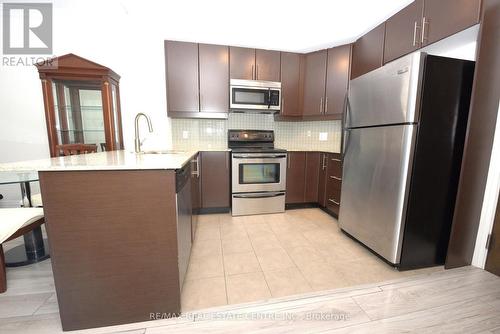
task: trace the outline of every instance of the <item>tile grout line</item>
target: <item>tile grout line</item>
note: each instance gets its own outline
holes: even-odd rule
[[[250,240],[250,244],[251,244],[254,255],[256,258],[262,273],[262,275],[266,284],[270,297],[273,298],[273,296],[265,275],[263,269],[256,252],[253,244],[252,239],[248,233],[247,228],[246,230],[246,225],[244,225],[245,229],[246,232]],[[265,221],[265,224],[268,225],[267,221]],[[272,234],[272,229],[268,226],[271,231]],[[269,298],[265,299],[268,300]]]
[[[224,276],[224,285],[226,301],[226,305],[230,304],[229,303],[229,301],[227,289],[227,278],[224,260],[224,252],[222,244],[222,224],[220,220],[220,215],[219,217],[219,227],[220,243],[222,259],[223,272]]]

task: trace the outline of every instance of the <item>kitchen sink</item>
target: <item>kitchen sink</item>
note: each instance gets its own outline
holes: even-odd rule
[[[188,153],[186,151],[172,150],[148,150],[138,153],[141,154],[184,154]]]

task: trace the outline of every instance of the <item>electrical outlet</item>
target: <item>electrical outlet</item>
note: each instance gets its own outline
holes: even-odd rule
[[[328,139],[328,133],[326,132],[320,132],[319,135],[319,141],[327,141]]]
[[[188,139],[189,137],[189,131],[182,131],[182,138],[184,139]]]
[[[307,133],[307,137],[311,137],[312,135],[310,130],[308,130]]]

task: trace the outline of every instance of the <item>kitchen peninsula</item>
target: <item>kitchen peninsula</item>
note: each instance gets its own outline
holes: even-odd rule
[[[149,320],[151,313],[180,314],[180,294],[187,263],[183,266],[181,242],[187,237],[179,233],[187,230],[178,222],[176,190],[176,174],[183,173],[191,174],[189,161],[198,152],[180,152],[157,154],[137,154],[124,151],[107,152],[14,163],[0,165],[0,171],[21,174],[38,172],[39,176],[51,256],[61,320],[64,331],[112,325]]]

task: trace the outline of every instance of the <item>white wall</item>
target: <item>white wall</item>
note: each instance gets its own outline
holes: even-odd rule
[[[500,188],[500,100],[498,111],[494,139],[487,180],[481,213],[480,222],[477,235],[474,253],[472,261],[472,265],[482,268],[485,266],[487,255],[486,244],[488,235],[492,230],[494,222],[497,203],[498,203]]]
[[[147,139],[144,143],[145,148],[171,148],[170,123],[166,113],[166,104],[163,38],[155,27],[159,22],[148,22],[148,16],[139,17],[130,13],[116,1],[101,1],[91,0],[65,1],[55,0],[54,4],[53,25],[54,55],[73,53],[108,67],[121,76],[120,87],[124,139],[126,149],[133,150],[133,120],[136,113],[143,112],[151,117],[155,132],[149,136],[144,123],[141,127],[142,132]],[[36,68],[32,66],[24,66],[8,67],[0,65],[0,163],[14,161],[44,158],[49,156],[41,85]],[[0,191],[6,198],[0,204],[5,205],[20,197],[17,186],[1,186]]]

